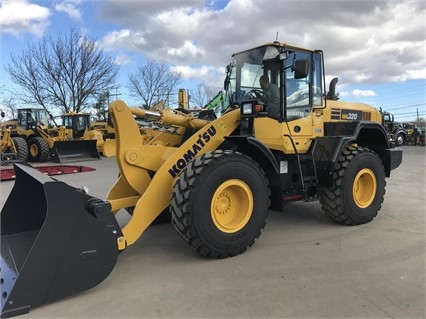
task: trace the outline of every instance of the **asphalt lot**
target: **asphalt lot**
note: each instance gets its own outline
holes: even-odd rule
[[[135,244],[124,251],[119,257],[116,267],[108,278],[96,287],[74,296],[35,309],[19,318],[425,318],[425,213],[426,209],[425,190],[426,174],[425,147],[405,146],[403,164],[387,180],[386,196],[378,217],[370,224],[354,227],[340,226],[327,219],[322,212],[319,203],[288,203],[283,212],[271,212],[265,230],[254,246],[245,253],[236,257],[220,260],[211,260],[203,258],[177,236],[171,224],[151,226]],[[74,186],[86,186],[93,196],[103,198],[119,173],[114,158],[78,163],[93,167],[96,171],[54,177]],[[13,181],[1,182],[1,207],[13,186]]]

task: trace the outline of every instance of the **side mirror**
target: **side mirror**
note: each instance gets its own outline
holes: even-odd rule
[[[229,75],[227,75],[224,81],[224,90],[227,91],[229,87],[230,80]]]
[[[309,61],[306,59],[302,59],[300,60],[295,60],[293,65],[292,67],[292,71],[294,71],[294,78],[297,79],[307,78],[309,71]]]
[[[232,69],[232,66],[233,65],[229,64],[225,67],[225,72],[226,76],[224,82],[224,90],[227,91],[229,87],[230,79],[230,73]]]
[[[5,113],[2,111],[1,111],[0,115],[3,119],[5,117]]]

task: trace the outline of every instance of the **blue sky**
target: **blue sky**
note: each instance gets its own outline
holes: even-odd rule
[[[181,86],[189,90],[200,82],[214,92],[220,90],[223,83],[224,67],[230,60],[232,53],[275,40],[277,33],[279,40],[293,45],[324,50],[327,79],[339,76],[338,90],[341,100],[367,103],[395,114],[396,119],[402,121],[415,120],[417,113],[426,119],[426,14],[425,1],[409,0],[346,1],[264,0],[101,0],[96,1],[72,0],[35,1],[31,0],[0,0],[0,100],[9,92],[16,92],[17,88],[10,80],[3,67],[9,63],[9,56],[19,54],[26,48],[27,43],[36,42],[44,35],[58,36],[58,32],[67,32],[70,26],[75,25],[92,37],[97,38],[107,53],[111,55],[120,66],[120,97],[130,104],[135,102],[124,88],[128,75],[149,59],[170,65],[171,69],[181,72],[184,80]]]

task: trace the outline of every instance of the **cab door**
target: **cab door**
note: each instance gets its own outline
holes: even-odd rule
[[[283,79],[284,77],[284,98],[285,126],[284,130],[292,138],[298,152],[304,153],[308,150],[312,140],[311,140],[317,130],[314,126],[314,119],[313,106],[321,106],[323,102],[322,67],[321,66],[322,60],[321,53],[300,51],[302,52],[293,52],[289,53],[288,57],[284,62]]]

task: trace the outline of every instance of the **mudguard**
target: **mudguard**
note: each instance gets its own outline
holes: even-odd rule
[[[96,286],[108,276],[114,267],[119,253],[117,242],[122,235],[119,225],[111,212],[109,203],[90,196],[80,190],[46,176],[34,169],[21,164],[15,164],[16,179],[15,184],[1,212],[1,317],[9,317],[28,312],[32,308]]]

